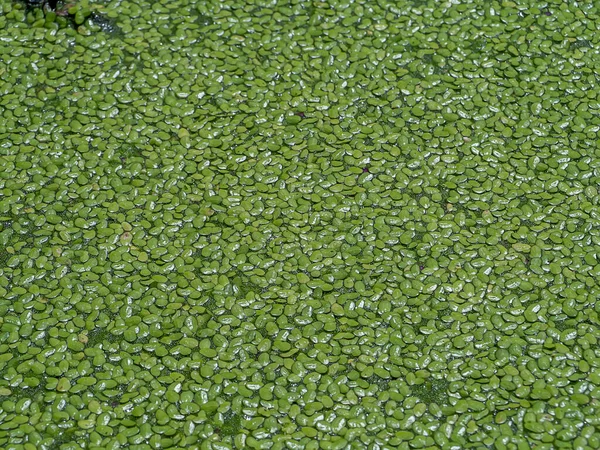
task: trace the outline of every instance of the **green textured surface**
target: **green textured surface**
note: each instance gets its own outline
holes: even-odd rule
[[[190,1],[83,3],[51,13],[0,0],[0,449],[308,448],[600,449],[600,305],[600,197],[599,14],[594,2],[396,1]]]

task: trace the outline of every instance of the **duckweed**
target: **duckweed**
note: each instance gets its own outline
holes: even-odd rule
[[[443,448],[600,448],[598,392],[600,379],[598,184],[598,9],[594,2],[448,2],[420,1],[240,2],[235,0],[81,3],[57,14],[9,0],[0,0],[0,353],[0,448]]]

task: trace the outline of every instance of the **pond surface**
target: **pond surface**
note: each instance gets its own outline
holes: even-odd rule
[[[600,448],[600,320],[599,142],[600,116],[598,8],[591,2],[482,1],[130,1],[58,3],[56,10],[0,0],[0,447],[10,449],[200,448],[327,449],[483,448],[510,449]]]

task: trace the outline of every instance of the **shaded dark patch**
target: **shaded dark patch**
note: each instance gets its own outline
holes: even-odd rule
[[[113,343],[121,339],[121,336],[117,336],[113,334],[105,328],[95,328],[88,333],[88,338],[87,347],[91,348],[96,346],[96,345],[100,344],[106,340],[110,343]]]
[[[29,245],[34,238],[34,232],[41,228],[35,225],[33,220],[23,217],[21,217],[17,222],[13,223],[12,227],[16,234],[20,235]]]
[[[6,230],[7,229],[12,228],[13,220],[13,218],[7,217],[0,217],[0,225],[2,226],[2,230]]]
[[[435,321],[435,325],[437,330],[444,329],[448,329],[452,327],[452,325],[455,321],[451,316],[451,311],[449,308],[445,308],[445,309],[438,311],[438,315]],[[444,320],[445,317],[449,320]]]
[[[75,440],[74,435],[78,428],[70,428],[66,430],[61,430],[59,434],[54,437],[52,444],[46,447],[49,450],[60,450],[64,444],[72,444]]]
[[[11,256],[4,248],[0,248],[0,268],[5,268],[7,265],[7,263]]]
[[[471,40],[471,44],[468,48],[473,52],[479,52],[483,50],[486,47],[487,43],[487,39],[485,38],[477,38]]]
[[[124,143],[119,147],[118,152],[120,158],[129,158],[134,157],[141,156],[142,150],[134,145],[128,143]]]
[[[371,385],[374,384],[378,386],[379,390],[379,392],[383,392],[388,390],[390,381],[390,379],[383,378],[375,374],[371,375],[367,380]]]
[[[364,100],[358,100],[355,104],[356,110],[358,114],[364,114],[368,111],[369,107],[368,103]]]
[[[411,386],[411,390],[413,394],[426,404],[435,403],[439,405],[443,405],[448,403],[448,393],[449,381],[435,379],[434,380],[428,381],[420,385]]]
[[[241,416],[233,411],[228,411],[224,416],[223,424],[219,427],[220,429],[220,434],[223,436],[235,436],[241,428]]]
[[[433,60],[433,54],[429,53],[425,54],[424,54],[421,59],[424,63],[429,64],[431,64]]]
[[[120,37],[124,36],[122,29],[118,26],[116,20],[100,14],[93,12],[90,16],[90,21],[95,25],[99,27],[101,31],[112,36],[116,37]]]
[[[217,309],[217,305],[215,299],[212,297],[207,297],[204,303],[201,303],[205,308],[208,313],[212,316],[216,315],[214,313],[215,309]]]
[[[256,294],[260,293],[263,290],[260,286],[252,282],[249,277],[238,271],[238,275],[232,279],[234,292],[236,293],[239,298],[245,298],[248,293],[252,292]]]
[[[21,3],[25,5],[28,10],[30,10],[36,8],[40,8],[47,7],[52,10],[55,10],[57,6],[58,1],[56,0],[22,0],[22,2]]]
[[[337,289],[337,292],[340,294],[357,294],[353,296],[351,296],[351,298],[355,298],[359,296],[354,287],[348,287],[342,286],[341,288]]]
[[[578,39],[571,43],[569,47],[569,51],[573,51],[577,49],[584,48],[593,48],[591,42],[585,39]]]
[[[557,330],[561,332],[562,332],[568,329],[577,329],[579,322],[575,319],[554,319],[554,325]]]
[[[266,337],[270,335],[269,334],[266,329],[266,327],[262,326],[264,327],[258,328],[253,332],[257,335],[259,335],[261,340]]]
[[[214,22],[214,20],[209,16],[201,14],[198,14],[197,19],[196,17],[195,23],[202,27],[211,26]]]
[[[26,374],[26,378],[38,378],[39,382],[38,386],[32,387],[23,388],[15,389],[11,395],[11,399],[16,402],[22,399],[29,399],[36,402],[42,402],[45,394],[46,388],[46,379],[42,376],[35,375],[30,372]]]

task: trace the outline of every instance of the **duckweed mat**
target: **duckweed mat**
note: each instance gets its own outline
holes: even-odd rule
[[[598,2],[530,1],[250,1],[129,0],[57,5],[57,10],[0,0],[0,447],[4,449],[413,449],[600,449],[599,195],[600,141]]]

